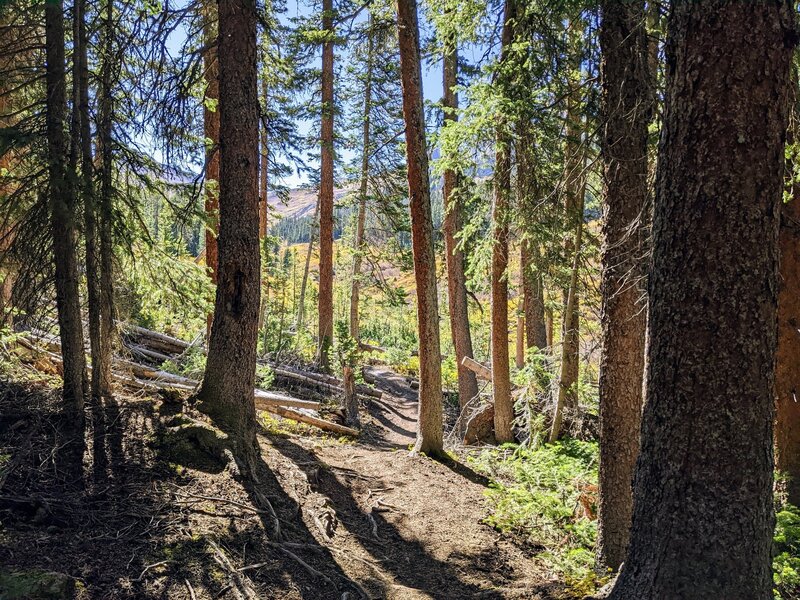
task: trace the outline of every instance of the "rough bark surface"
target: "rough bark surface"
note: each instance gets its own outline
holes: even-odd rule
[[[205,375],[199,395],[201,406],[229,436],[234,452],[247,469],[251,466],[257,451],[255,407],[253,402],[260,293],[258,166],[258,144],[259,140],[256,53],[256,8],[254,0],[219,0],[220,126],[220,212],[218,281]]]
[[[65,434],[68,438],[65,453],[70,467],[79,472],[84,446],[84,399],[86,376],[80,304],[77,259],[77,208],[72,179],[67,172],[67,146],[65,136],[66,98],[64,28],[63,5],[60,0],[53,0],[45,4],[46,62],[46,78],[47,94],[46,117],[51,228],[54,254],[56,299],[63,363],[63,398],[66,415]]]
[[[800,397],[800,363],[797,358],[800,354],[800,303],[797,292],[800,281],[800,186],[792,180],[790,201],[781,205],[781,219],[779,239],[780,260],[778,310],[778,339],[776,363],[776,410],[775,433],[777,470],[788,476],[786,487],[789,502],[795,506],[800,505]],[[793,142],[797,142],[800,115],[795,107],[789,132]],[[790,173],[795,177],[797,166],[791,165]]]
[[[259,199],[260,203],[259,216],[259,236],[261,240],[265,240],[268,230],[269,207],[268,200],[268,167],[269,161],[267,120],[267,116],[263,116],[260,120],[261,142],[260,165],[260,184]],[[264,74],[261,81],[261,95],[262,105],[266,111],[268,104],[268,85],[266,76]]]
[[[639,429],[641,413],[646,319],[644,282],[646,253],[644,228],[642,220],[648,197],[648,171],[649,73],[644,1],[624,2],[606,0],[601,6],[600,42],[602,54],[602,101],[604,123],[601,149],[604,169],[602,270],[601,293],[601,322],[603,339],[599,384],[600,412],[600,435],[598,549],[599,561],[606,567],[617,569],[624,560],[629,535],[632,506],[632,478],[639,447]]]
[[[525,336],[526,348],[535,347],[542,351],[549,346],[546,326],[544,296],[544,288],[541,272],[537,266],[537,256],[538,250],[531,249],[531,241],[523,239],[521,245],[521,261],[523,289],[523,307],[525,327]]]
[[[333,231],[334,209],[334,79],[333,67],[334,63],[333,42],[333,0],[322,0],[322,25],[329,38],[323,43],[322,56],[321,161],[320,166],[319,212],[319,282],[318,315],[319,362],[324,371],[330,371],[330,352],[333,341]]]
[[[455,190],[459,187],[456,171],[448,168],[443,175],[443,196],[446,207],[443,225],[448,286],[448,303],[451,333],[456,357],[458,380],[459,403],[462,408],[478,394],[477,380],[474,373],[462,365],[464,357],[474,358],[472,346],[465,273],[465,259],[463,251],[458,248],[458,241],[456,237],[462,226],[462,208]],[[445,109],[444,121],[457,121],[458,96],[454,88],[457,84],[458,60],[457,50],[454,46],[445,53],[443,64],[443,105]]]
[[[414,451],[436,456],[443,452],[443,414],[441,380],[441,355],[439,334],[437,289],[431,204],[422,89],[417,4],[416,0],[397,0],[399,46],[407,160],[414,270],[417,294],[420,375],[418,429]]]
[[[789,67],[796,36],[792,2],[681,1],[674,2],[668,23],[666,100],[657,174],[649,300],[648,388],[641,429],[641,453],[636,469],[631,537],[626,560],[610,596],[614,599],[772,599],[771,549],[774,521],[772,499],[773,468],[772,433],[776,330],[778,234],[787,115]]]

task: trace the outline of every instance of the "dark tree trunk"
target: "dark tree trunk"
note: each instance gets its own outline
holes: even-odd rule
[[[457,193],[458,177],[454,170],[449,169],[444,172],[443,183],[443,196],[446,207],[443,226],[448,284],[448,302],[451,334],[455,351],[458,377],[459,403],[461,408],[479,393],[476,374],[461,364],[465,357],[474,358],[472,346],[465,273],[465,258],[463,250],[459,249],[456,236],[462,227],[462,207]],[[458,67],[458,55],[455,43],[451,41],[443,60],[443,103],[445,121],[457,121],[458,96],[456,92]]]
[[[673,3],[668,25],[666,100],[657,174],[649,300],[648,386],[641,431],[641,450],[636,469],[631,537],[625,562],[610,599],[772,599],[771,551],[774,521],[772,497],[773,470],[772,435],[776,327],[778,235],[787,116],[789,69],[795,38],[793,2],[743,2],[679,0]]]
[[[212,282],[217,285],[218,279],[219,185],[220,173],[220,112],[219,103],[220,93],[218,51],[218,11],[216,3],[212,0],[202,0],[203,40],[206,47],[203,56],[204,79],[206,84],[204,104],[204,136],[207,141],[205,156],[205,182],[204,187],[206,223],[205,238],[206,268]],[[208,314],[207,327],[209,336],[213,316]]]
[[[265,114],[260,121],[261,140],[260,167],[260,187],[259,236],[262,241],[266,238],[268,231],[269,208],[268,199],[268,176],[269,154],[267,122],[267,116]],[[268,84],[266,74],[262,76],[261,85],[261,90],[263,109],[266,113],[269,103],[268,90]]]
[[[644,1],[624,2],[605,0],[601,6],[602,18],[600,41],[603,58],[603,120],[602,154],[604,166],[604,205],[601,296],[602,300],[601,320],[603,336],[599,385],[600,409],[600,493],[598,531],[598,558],[605,567],[617,569],[624,560],[629,535],[632,504],[632,477],[639,446],[639,429],[641,413],[646,319],[644,282],[646,250],[643,216],[648,196],[648,171],[649,73]]]
[[[443,414],[441,382],[441,355],[439,333],[437,288],[432,218],[422,90],[418,20],[416,0],[397,0],[398,32],[407,160],[413,254],[417,299],[420,375],[418,429],[414,452],[423,452],[429,455],[441,455],[443,451]]]
[[[257,454],[255,406],[253,400],[259,311],[260,281],[258,170],[259,132],[256,49],[256,8],[254,0],[219,0],[220,161],[220,212],[218,282],[205,376],[199,394],[201,406],[230,437],[234,453],[243,469],[251,472]]]
[[[369,175],[369,170],[372,98],[372,76],[373,62],[374,32],[370,21],[370,29],[368,35],[368,47],[362,131],[362,159],[358,209],[356,226],[349,312],[350,312],[350,336],[356,340],[360,339],[359,311],[361,267],[363,254],[366,247],[364,239]]]
[[[334,63],[333,44],[333,0],[323,0],[322,25],[328,36],[323,45],[322,58],[321,162],[319,200],[319,234],[320,238],[319,259],[319,287],[318,308],[319,362],[324,371],[330,371],[330,352],[333,341],[333,231],[334,209],[334,101],[333,67]]]
[[[544,296],[544,289],[538,257],[538,249],[532,249],[530,240],[524,238],[521,245],[521,259],[523,283],[523,305],[525,328],[526,348],[536,347],[541,351],[548,347],[545,313]]]
[[[66,437],[63,456],[71,476],[79,476],[81,471],[81,459],[84,449],[84,399],[86,376],[79,292],[77,257],[77,210],[73,178],[67,174],[67,146],[65,136],[66,101],[64,27],[63,5],[60,0],[54,0],[45,4],[46,34],[46,78],[47,94],[46,117],[51,227],[54,254],[56,299],[63,361],[63,397],[65,413],[64,433]]]

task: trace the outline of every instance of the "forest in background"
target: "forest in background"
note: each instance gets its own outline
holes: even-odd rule
[[[136,0],[0,0],[0,517],[1,597],[165,597],[419,597],[800,598],[800,423],[796,285],[800,282],[797,15],[791,2],[518,0],[372,1]],[[90,557],[82,545],[62,570],[40,563],[67,539],[113,541],[107,524],[134,513],[123,547],[138,559]],[[194,523],[179,534],[145,519],[137,497]],[[181,505],[188,497],[233,508],[229,538],[209,512]],[[429,532],[414,526],[435,520],[422,476],[435,481],[438,510],[454,510]],[[417,552],[404,544],[414,531],[422,548],[409,576],[385,565]],[[40,556],[19,550],[39,528],[50,536]],[[387,527],[390,560],[372,548]],[[358,488],[393,460],[379,487]],[[475,548],[501,543],[494,563]],[[336,546],[335,528],[347,529],[350,545]],[[260,558],[247,562],[241,539]],[[456,542],[447,535],[454,528],[469,532]]]

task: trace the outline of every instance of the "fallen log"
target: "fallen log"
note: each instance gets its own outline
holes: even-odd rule
[[[154,360],[162,363],[174,359],[174,356],[167,355],[144,347],[136,344],[129,343],[125,345],[132,353],[137,354],[147,359]]]
[[[342,425],[334,423],[289,409],[278,406],[273,406],[264,409],[285,418],[315,426],[323,430],[342,435],[356,437],[360,434],[358,430]]]
[[[385,353],[386,349],[382,347],[362,342],[359,342],[359,349],[368,352],[372,352]]]
[[[300,381],[311,380],[322,382],[336,386],[339,392],[343,394],[343,381],[334,376],[321,373],[306,371],[282,365],[270,365],[275,374],[288,378]],[[382,398],[382,391],[376,389],[368,385],[360,384],[356,384],[356,393],[377,398]]]
[[[467,356],[463,357],[461,365],[472,371],[480,378],[487,381],[492,381],[492,374],[491,369]]]

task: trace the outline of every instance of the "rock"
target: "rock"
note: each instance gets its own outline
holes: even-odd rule
[[[74,578],[62,573],[31,570],[23,572],[12,572],[0,571],[0,598],[7,600],[27,599],[32,600],[67,599],[75,597],[76,583]]]
[[[472,416],[467,423],[464,439],[464,443],[468,445],[473,444],[482,443],[495,444],[494,429],[494,404],[487,404],[476,412]]]

